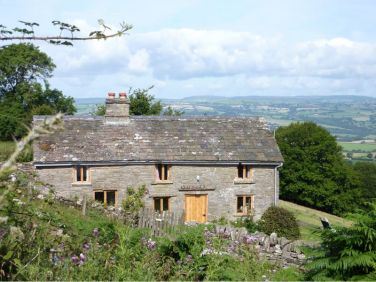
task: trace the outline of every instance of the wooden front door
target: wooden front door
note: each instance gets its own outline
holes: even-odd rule
[[[208,199],[208,195],[185,195],[185,215],[186,213],[185,220],[187,222],[194,222],[203,223],[207,222]]]

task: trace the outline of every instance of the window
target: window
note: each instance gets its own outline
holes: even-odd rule
[[[253,171],[249,165],[245,165],[239,164],[238,167],[238,178],[243,179],[251,179],[253,176]]]
[[[169,197],[154,197],[154,210],[157,212],[161,212],[170,210],[169,209]]]
[[[117,206],[117,191],[111,190],[107,191],[95,191],[94,194],[94,198],[95,200],[104,204],[104,206]]]
[[[76,172],[75,181],[78,182],[88,182],[89,180],[88,174],[89,170],[87,166],[80,166],[76,167]]]
[[[161,181],[165,181],[170,179],[170,171],[171,167],[168,165],[162,164],[158,164],[157,167],[157,180]]]
[[[252,213],[253,205],[254,204],[253,202],[254,196],[252,195],[245,195],[243,196],[237,196],[237,214],[246,215],[248,215]]]

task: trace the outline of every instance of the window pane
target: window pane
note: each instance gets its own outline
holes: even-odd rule
[[[76,169],[76,181],[81,181],[81,169],[82,168],[78,167]]]
[[[251,204],[252,204],[251,201],[251,197],[246,197],[246,203],[247,211],[250,212],[252,207]]]
[[[106,191],[107,195],[107,205],[115,206],[115,191]]]
[[[104,192],[95,192],[95,200],[100,202],[103,203],[104,203]]]
[[[238,170],[238,178],[243,178],[243,165],[240,165],[239,163]]]
[[[246,178],[250,178],[251,177],[250,172],[250,166],[246,166]]]
[[[164,165],[164,176],[163,180],[167,180],[168,178],[168,165]]]
[[[242,213],[243,211],[243,197],[237,197],[237,211],[238,213]]]
[[[160,180],[164,179],[162,177],[162,165],[157,165],[158,176],[157,176],[159,180]]]
[[[82,167],[82,179],[83,181],[87,181],[87,167]]]
[[[154,207],[155,211],[156,211],[160,212],[161,211],[160,198],[154,198]]]
[[[162,198],[163,200],[163,211],[168,211],[169,209],[169,205],[168,207],[169,202],[169,198],[167,197]]]

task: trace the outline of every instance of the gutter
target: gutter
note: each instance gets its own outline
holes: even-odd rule
[[[283,165],[283,163],[281,163],[275,167],[274,170],[275,177],[274,178],[274,205],[276,206],[278,201],[279,195],[277,193],[277,176],[278,168],[281,168]]]
[[[95,166],[117,166],[136,165],[159,164],[182,165],[219,165],[217,166],[226,165],[236,165],[240,163],[245,165],[264,166],[271,166],[280,167],[281,163],[279,162],[262,162],[254,161],[256,162],[248,161],[218,161],[214,160],[210,161],[171,161],[149,160],[144,161],[138,160],[114,160],[112,161],[65,161],[33,162],[33,165],[38,168],[49,167],[68,167],[80,165]]]

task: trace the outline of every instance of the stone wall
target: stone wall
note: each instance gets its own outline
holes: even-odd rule
[[[84,192],[90,197],[94,196],[93,190],[117,190],[118,206],[125,196],[127,187],[139,187],[144,184],[148,190],[145,199],[145,206],[153,209],[153,197],[170,197],[170,210],[175,211],[181,211],[184,207],[186,194],[208,194],[208,221],[222,216],[232,220],[236,219],[236,195],[254,195],[255,220],[257,220],[268,207],[274,204],[275,199],[274,180],[275,182],[274,167],[261,166],[253,168],[253,181],[237,181],[237,167],[221,165],[216,166],[192,165],[175,165],[170,168],[171,176],[169,181],[157,181],[157,174],[155,165],[126,165],[122,166],[89,167],[89,182],[85,184],[74,182],[75,172],[73,167],[57,168],[41,168],[37,170],[41,180],[54,186],[55,191],[60,195],[66,197],[81,196]]]

